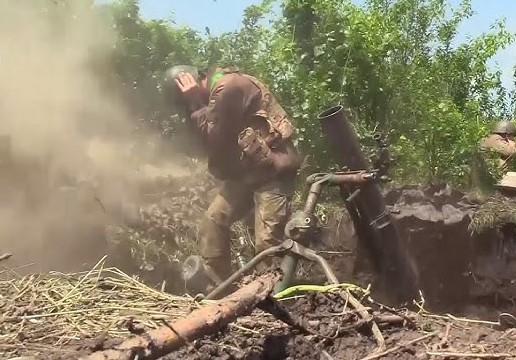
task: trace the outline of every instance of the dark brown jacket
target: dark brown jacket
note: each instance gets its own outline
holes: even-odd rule
[[[238,136],[245,128],[250,127],[257,131],[263,139],[267,138],[272,152],[286,157],[289,167],[281,172],[296,172],[300,165],[300,158],[292,142],[291,133],[287,130],[283,132],[288,138],[277,137],[272,141],[269,135],[274,128],[285,129],[285,123],[290,124],[283,110],[265,87],[254,78],[240,73],[227,73],[217,80],[212,86],[208,105],[194,112],[191,117],[193,123],[200,133],[204,144],[208,152],[210,169],[214,176],[224,180],[241,178],[245,176],[258,176],[268,173],[270,177],[283,175],[270,166],[262,167],[242,160],[242,151],[238,144]],[[272,126],[271,119],[276,114],[282,115],[274,118],[287,120],[277,122],[280,126]],[[265,115],[263,110],[271,101],[275,106],[269,107],[269,116]]]

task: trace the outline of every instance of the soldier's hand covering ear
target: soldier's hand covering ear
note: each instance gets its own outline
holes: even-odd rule
[[[199,90],[199,85],[192,75],[188,73],[184,72],[180,72],[175,80],[182,94],[187,97],[189,96],[197,90],[198,92]]]
[[[202,91],[199,85],[193,76],[190,73],[182,72],[178,74],[178,75],[175,81],[181,93],[185,99],[191,112],[195,111],[203,107],[203,98]]]

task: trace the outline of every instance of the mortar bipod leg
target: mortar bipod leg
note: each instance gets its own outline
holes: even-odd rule
[[[333,284],[338,284],[339,282],[326,260],[315,251],[304,246],[294,241],[292,248],[290,250],[293,254],[319,264],[323,270],[326,276],[328,281]]]
[[[337,278],[331,269],[331,268],[325,259],[321,256],[315,253],[314,257],[317,263],[320,265],[324,272],[329,282],[333,284],[339,284],[339,282]]]
[[[266,257],[279,254],[288,251],[288,246],[291,246],[291,242],[285,242],[280,245],[272,247],[263,251],[259,254],[251,259],[246,265],[234,273],[228,278],[222,282],[208,294],[205,298],[207,300],[213,299],[227,288],[231,284],[246,273],[257,265],[261,261]]]
[[[287,253],[283,259],[280,266],[283,273],[282,279],[276,284],[274,289],[274,293],[279,293],[287,288],[291,285],[297,270],[298,263],[299,261],[297,257]]]
[[[281,266],[284,276],[282,280],[276,284],[274,291],[276,294],[291,286],[293,278],[295,274],[299,260],[299,256],[308,260],[317,263],[322,269],[329,283],[334,284],[338,284],[339,282],[328,263],[325,259],[316,252],[294,241],[292,248],[289,252],[292,254],[287,254],[284,258]]]

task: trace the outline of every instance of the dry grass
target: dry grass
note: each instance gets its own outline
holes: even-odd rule
[[[516,223],[516,200],[500,196],[494,196],[480,206],[473,216],[472,221],[469,227],[470,232],[482,233],[489,230],[495,229],[507,223]]]
[[[5,358],[22,355],[55,352],[62,353],[61,347],[71,344],[75,344],[83,338],[103,336],[117,337],[129,335],[128,321],[132,320],[135,326],[151,329],[161,326],[164,321],[182,318],[198,305],[191,298],[171,295],[151,288],[115,268],[103,268],[104,257],[91,271],[73,274],[51,273],[19,277],[12,273],[3,275],[11,278],[0,281],[0,357]]]
[[[0,320],[0,358],[8,359],[18,356],[32,356],[39,359],[77,355],[78,346],[85,347],[84,339],[101,337],[118,338],[129,336],[128,322],[145,329],[153,329],[180,318],[184,318],[193,309],[201,305],[190,298],[171,295],[151,288],[115,268],[103,268],[105,257],[89,272],[72,274],[54,273],[34,275],[21,277],[10,271],[0,272],[5,279],[0,281],[0,309],[2,313]],[[368,290],[360,289],[353,285],[344,284],[333,288],[323,287],[318,290],[313,286],[307,293],[320,292],[319,297],[343,290],[356,292],[371,314],[380,315],[387,309],[387,314],[395,314],[415,320],[419,334],[428,327],[435,333],[442,327],[457,329],[453,331],[465,331],[461,324],[466,324],[473,335],[475,326],[497,326],[497,323],[455,317],[451,315],[438,316],[424,310],[424,298],[417,305],[421,310],[416,314],[400,309],[391,309],[375,302],[368,294]],[[251,315],[240,318],[217,338],[204,338],[201,343],[220,348],[227,348],[229,342],[239,353],[245,352],[245,347],[237,345],[239,340],[252,338],[264,338],[267,334],[288,332],[287,326],[261,311],[254,311]],[[342,326],[342,322],[354,319],[355,310],[348,309],[347,296],[340,299],[344,307],[339,311],[328,313],[328,300],[312,302],[324,307],[313,311],[317,324],[313,331],[319,332],[325,330],[324,326]],[[492,344],[492,350],[503,350],[511,340]],[[469,350],[468,345],[458,340],[456,350]],[[395,345],[385,351],[392,352],[400,350]],[[353,321],[346,325],[351,328],[355,326]],[[405,330],[401,328],[396,332],[401,333]],[[306,295],[294,296],[298,299]],[[389,337],[392,332],[384,332]],[[340,325],[334,324],[337,318]]]

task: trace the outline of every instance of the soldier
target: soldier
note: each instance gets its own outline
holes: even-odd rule
[[[501,121],[494,126],[491,132],[492,133],[482,140],[480,145],[482,151],[494,151],[500,154],[500,164],[501,168],[504,172],[508,170],[508,164],[516,151],[516,144],[514,140],[514,135],[516,128],[514,124],[508,121]]]
[[[179,65],[167,70],[165,80],[172,95],[184,105],[190,118],[190,122],[199,134],[207,152],[209,170],[217,178],[225,182],[209,208],[201,225],[201,254],[208,268],[222,281],[231,275],[230,226],[243,217],[255,206],[255,248],[256,254],[283,241],[284,228],[289,216],[290,203],[294,190],[295,178],[301,163],[299,155],[292,141],[294,129],[286,113],[267,88],[254,77],[235,70],[219,69],[203,73],[193,66]]]

